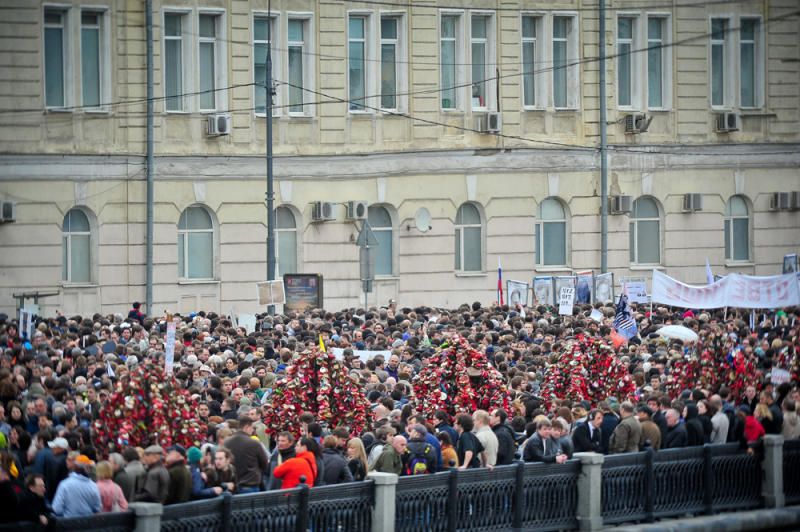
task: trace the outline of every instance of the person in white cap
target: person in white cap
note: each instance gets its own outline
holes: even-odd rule
[[[68,472],[66,464],[66,457],[69,450],[69,445],[66,439],[62,437],[58,437],[50,441],[37,452],[31,469],[31,473],[40,474],[44,477],[47,490],[46,497],[47,501],[51,502],[54,497],[59,483],[67,477]],[[46,430],[41,440],[45,441],[48,436],[48,432]]]

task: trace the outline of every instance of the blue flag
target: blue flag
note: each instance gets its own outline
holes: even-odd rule
[[[638,331],[637,325],[629,308],[627,295],[623,293],[620,296],[619,301],[616,307],[616,314],[612,325],[614,330],[619,334],[627,339],[629,339],[637,335]]]

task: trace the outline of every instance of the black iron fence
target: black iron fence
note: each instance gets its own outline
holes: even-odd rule
[[[748,509],[763,506],[762,493],[763,470],[758,456],[740,451],[737,444],[727,444],[667,450],[656,452],[650,450],[640,453],[606,456],[602,468],[602,515],[604,524],[612,524],[635,521],[652,521],[656,518],[674,517],[689,514],[705,514],[734,509]]]
[[[787,505],[796,504],[800,503],[800,440],[785,440],[783,446],[783,481],[785,497],[785,501]]]
[[[437,531],[501,530],[520,529],[555,530],[576,528],[577,484],[580,467],[579,461],[571,461],[564,465],[523,463],[497,467],[492,470],[478,469],[462,471],[452,470],[423,477],[401,477],[396,488],[396,515],[395,530],[399,532],[424,530]]]

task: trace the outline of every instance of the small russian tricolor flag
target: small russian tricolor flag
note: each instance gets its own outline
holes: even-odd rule
[[[500,259],[498,259],[498,272],[497,295],[497,300],[500,306],[504,306],[504,299],[502,281],[502,269]]]

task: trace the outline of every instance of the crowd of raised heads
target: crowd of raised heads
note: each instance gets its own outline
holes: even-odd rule
[[[630,393],[617,394],[613,388],[600,400],[544,396],[544,376],[575,338],[611,338],[614,306],[576,306],[571,316],[558,316],[557,308],[463,305],[456,309],[404,308],[391,303],[385,307],[328,312],[321,310],[257,316],[254,332],[238,326],[229,316],[203,312],[173,316],[177,324],[173,375],[198,404],[196,414],[207,430],[198,446],[126,446],[107,456],[95,446],[93,425],[118,382],[140,365],[165,363],[166,316],[146,317],[137,303],[128,314],[36,317],[30,335],[22,335],[18,321],[0,316],[0,521],[50,522],[53,516],[72,516],[122,510],[132,501],[176,503],[234,493],[291,488],[302,482],[313,486],[363,480],[372,470],[407,475],[432,473],[447,468],[491,468],[518,460],[563,463],[576,452],[621,453],[735,441],[753,453],[765,433],[799,438],[800,308],[752,314],[748,311],[710,311],[632,306],[639,334],[614,350],[614,357],[624,365],[633,382]],[[324,424],[310,411],[300,416],[297,429],[270,435],[262,421],[277,382],[297,357],[321,344],[338,355],[369,401],[369,422],[361,433]],[[500,371],[509,391],[507,406],[454,414],[441,410],[423,416],[414,407],[426,398],[414,397],[414,379],[441,345],[458,334]],[[658,335],[660,327],[679,324],[693,330],[700,339],[690,344]],[[686,373],[686,361],[701,358],[708,362],[700,373]],[[719,376],[723,364],[743,370]]]

